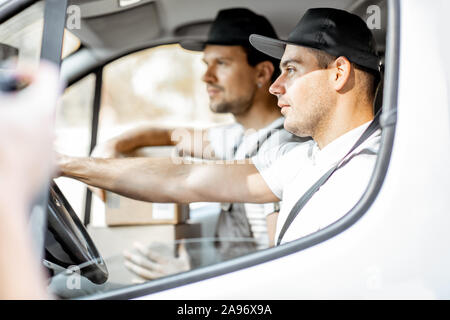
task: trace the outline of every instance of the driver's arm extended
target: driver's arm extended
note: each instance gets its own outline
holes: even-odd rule
[[[166,128],[146,124],[148,125],[142,125],[127,131],[107,141],[96,146],[91,155],[97,158],[119,158],[123,155],[142,147],[157,146],[177,146],[177,151],[180,156],[188,156],[206,159],[213,159],[215,156],[211,149],[207,131],[206,129],[174,128]],[[95,193],[104,201],[106,200],[106,195],[103,189],[90,187],[91,191]]]
[[[90,185],[108,190],[134,199],[153,202],[173,202],[177,203],[206,202],[249,202],[256,203],[273,202],[279,200],[271,191],[253,164],[248,160],[243,164],[231,164],[205,163],[183,164],[177,163],[170,158],[132,158],[112,159],[76,158],[61,156],[59,160],[60,175],[73,178]]]

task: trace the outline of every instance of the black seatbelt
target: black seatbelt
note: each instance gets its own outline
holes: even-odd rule
[[[253,148],[245,153],[245,158],[251,158],[255,156],[258,152],[261,145],[270,138],[272,134],[284,128],[284,122],[279,125],[271,129],[266,133],[259,137],[257,142]],[[233,159],[235,159],[238,148],[240,147],[243,141],[244,137],[245,136],[241,135],[240,139],[235,145],[233,149]],[[222,209],[226,211],[231,211],[233,204],[231,203],[221,203]]]
[[[343,160],[360,145],[376,131],[380,128],[379,119],[380,111],[375,116],[373,120],[360,137],[347,154],[334,166],[325,173],[315,184],[310,187],[308,191],[304,193],[291,210],[281,230],[277,241],[277,245],[279,245],[285,233],[293,221],[305,205],[320,188],[340,166]]]
[[[228,237],[254,237],[247,215],[245,205],[244,203],[221,203],[221,210],[217,224],[215,233],[217,238]],[[263,134],[258,133],[258,139],[254,145],[244,154],[245,158],[251,158],[257,154],[261,145],[265,142],[277,131],[283,129],[283,121],[281,124],[271,129]],[[235,145],[233,149],[233,159],[235,159],[237,151],[241,146],[245,136],[242,134],[239,141]],[[222,244],[220,251],[227,252],[228,250],[235,251],[240,251],[241,248],[233,248],[233,246]],[[246,234],[247,230],[249,234]],[[246,245],[244,249],[248,246]]]

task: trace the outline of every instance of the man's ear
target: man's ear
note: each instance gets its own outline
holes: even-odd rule
[[[348,82],[352,71],[352,66],[350,62],[346,57],[341,56],[337,58],[333,64],[333,71],[332,75],[333,79],[332,80],[334,84],[334,89],[337,91],[341,91],[345,86]]]
[[[260,87],[261,87],[269,83],[274,72],[274,67],[272,63],[268,61],[262,61],[255,66],[256,70],[256,84]]]

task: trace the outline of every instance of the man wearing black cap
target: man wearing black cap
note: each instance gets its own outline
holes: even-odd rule
[[[361,196],[370,178],[379,144],[380,132],[375,122],[370,124],[374,117],[373,106],[378,79],[379,62],[372,34],[361,18],[341,10],[320,8],[308,10],[285,42],[260,35],[251,35],[250,41],[257,49],[267,54],[281,59],[281,76],[271,85],[270,92],[278,97],[278,104],[285,119],[284,128],[298,136],[312,136],[314,143],[300,145],[290,152],[281,150],[270,158],[254,157],[253,163],[273,193],[283,200],[285,210],[280,212],[276,238],[279,242],[294,239],[322,229],[348,212]],[[365,140],[356,147],[355,142],[363,135]],[[323,178],[322,182],[315,189],[312,185]]]
[[[376,54],[372,35],[362,19],[345,11],[327,8],[309,9],[285,42],[256,35],[250,38],[253,45],[260,50],[275,57],[281,57],[281,74],[270,88],[270,92],[278,97],[278,104],[285,119],[284,127],[298,136],[310,136],[314,139],[289,150],[285,145],[256,156],[248,164],[220,165],[188,165],[170,164],[168,160],[148,159],[127,159],[109,160],[66,158],[60,158],[60,167],[62,175],[139,199],[158,202],[226,201],[263,203],[284,200],[277,222],[277,244],[291,241],[326,227],[350,211],[362,195],[370,178],[380,143],[380,131],[373,113],[373,103],[378,71],[378,58]],[[139,178],[133,178],[139,171]],[[215,188],[219,184],[225,188]]]
[[[249,36],[253,33],[257,32],[269,37],[277,37],[275,30],[266,18],[245,8],[233,8],[220,11],[213,22],[206,40],[185,40],[180,43],[184,49],[203,52],[203,60],[207,67],[202,80],[206,83],[212,111],[218,113],[232,113],[236,120],[235,124],[210,128],[197,135],[193,129],[171,129],[148,126],[139,127],[112,139],[94,150],[93,155],[104,158],[112,158],[121,153],[129,152],[139,147],[161,145],[173,145],[177,142],[171,139],[185,133],[177,146],[179,154],[209,159],[244,159],[282,143],[302,141],[303,140],[283,129],[283,119],[276,105],[276,97],[269,93],[269,87],[279,74],[278,60],[260,52],[250,45]],[[220,238],[253,238],[256,243],[246,242],[245,249],[242,242],[234,246],[225,241],[218,244],[221,254],[226,257],[239,255],[259,247],[264,249],[269,243],[268,232],[266,224],[266,215],[272,218],[271,213],[278,210],[279,206],[277,202],[265,204],[222,203],[222,209],[217,226],[216,236]]]
[[[220,11],[213,22],[207,40],[185,40],[180,43],[183,48],[194,51],[204,51],[203,60],[208,67],[202,79],[206,84],[209,97],[211,110],[218,113],[232,113],[239,124],[226,129],[230,132],[235,131],[268,129],[282,127],[282,118],[279,110],[276,106],[276,98],[268,92],[269,85],[279,76],[278,60],[260,52],[250,45],[249,36],[255,32],[276,38],[276,33],[269,21],[264,17],[244,8],[233,8]],[[98,148],[93,155],[100,156],[113,156],[131,151],[139,147],[159,145],[170,145],[179,142],[172,140],[173,130],[150,127],[140,127],[111,140]],[[224,127],[219,130],[205,130],[201,136],[204,140],[196,143],[190,139],[184,139],[177,145],[180,154],[194,156],[200,158],[216,158],[220,159],[233,157],[234,148],[239,140],[241,134],[233,135],[229,137],[221,137],[224,133]],[[282,143],[285,138],[299,140],[283,130],[278,133],[282,135]],[[191,138],[195,137],[193,130],[189,130]]]

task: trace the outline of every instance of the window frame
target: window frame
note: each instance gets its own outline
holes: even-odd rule
[[[10,0],[9,2],[4,4],[1,9],[0,12],[0,24],[8,20],[14,16],[18,14],[35,3],[39,1],[40,0]]]
[[[161,291],[175,288],[180,286],[197,282],[258,265],[270,261],[307,249],[332,238],[354,225],[368,210],[377,196],[383,183],[389,166],[394,140],[395,130],[397,119],[397,107],[400,47],[400,0],[388,1],[388,17],[386,41],[386,66],[384,78],[385,87],[383,97],[383,105],[380,123],[382,129],[381,144],[379,152],[371,179],[363,195],[357,203],[349,212],[336,222],[317,232],[294,241],[272,248],[253,253],[227,261],[154,280],[138,285],[133,285],[108,292],[98,293],[86,296],[80,299],[133,299]],[[101,65],[103,66],[122,57],[141,50],[169,43],[159,43],[122,54]]]

